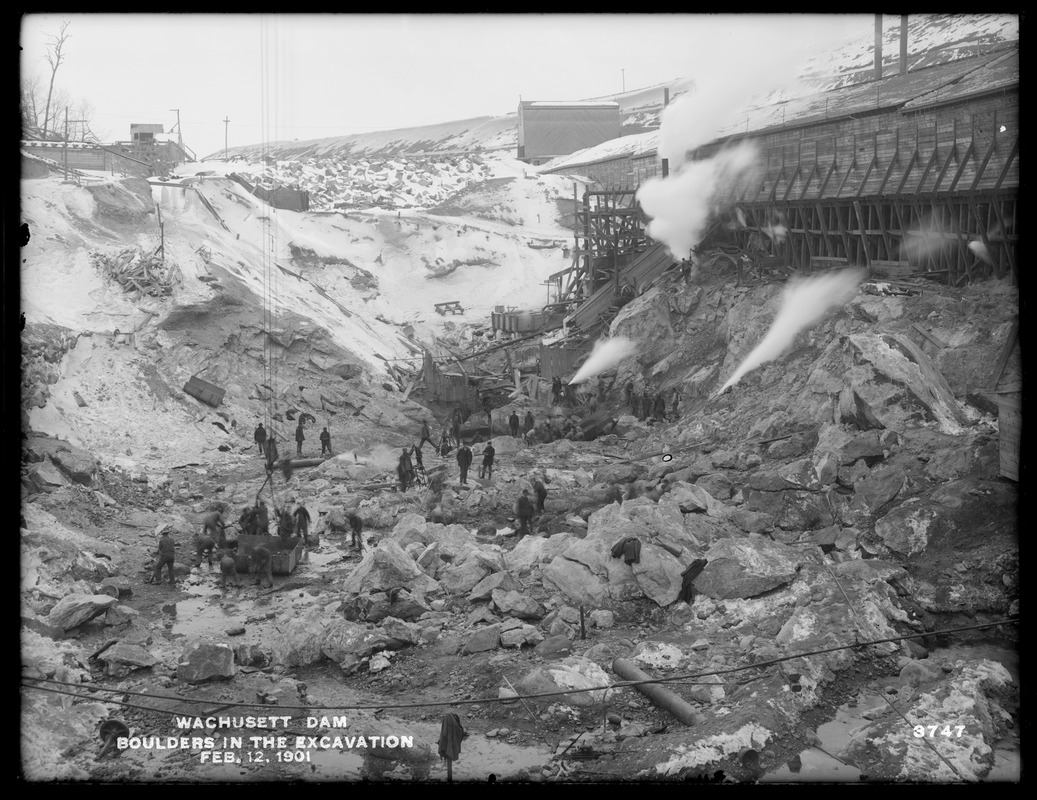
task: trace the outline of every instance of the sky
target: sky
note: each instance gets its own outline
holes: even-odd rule
[[[21,73],[49,79],[45,45],[67,19],[69,37],[55,85],[65,89],[74,103],[85,99],[94,107],[93,131],[105,140],[128,140],[130,123],[159,123],[171,131],[179,113],[184,142],[201,158],[229,146],[330,137],[515,113],[519,100],[573,100],[592,99],[741,65],[768,71],[764,53],[805,54],[819,41],[872,36],[874,15],[741,14],[737,15],[479,14],[451,15],[280,15],[98,14],[30,14],[21,18]]]

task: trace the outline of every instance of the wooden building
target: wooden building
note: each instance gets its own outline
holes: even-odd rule
[[[520,101],[518,109],[517,158],[533,165],[540,165],[556,157],[569,154],[605,141],[617,138],[621,135],[621,117],[619,104],[615,102],[576,102]]]
[[[760,247],[796,270],[852,264],[900,275],[922,273],[955,284],[988,276],[1018,275],[1016,200],[1019,184],[1019,44],[1011,43],[991,52],[750,110],[745,121],[688,156],[701,161],[736,143],[751,142],[758,150],[760,171],[753,179],[728,188],[717,204],[738,207],[746,223],[732,236],[744,248]],[[577,164],[570,158],[557,171],[577,171],[604,184],[627,189],[659,172],[657,153],[644,151],[652,134],[645,134],[627,150],[592,163]],[[785,237],[772,237],[775,225],[787,230]]]

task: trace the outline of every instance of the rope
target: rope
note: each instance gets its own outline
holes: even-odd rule
[[[792,654],[769,660],[731,668],[634,681],[621,681],[602,686],[514,696],[503,698],[494,697],[411,703],[388,703],[361,705],[307,706],[279,705],[275,707],[262,703],[229,702],[222,704],[221,708],[253,708],[314,711],[398,709],[406,709],[490,703],[507,703],[528,699],[537,699],[590,692],[602,692],[645,685],[686,682],[698,678],[759,669],[791,660],[843,650],[858,649],[882,643],[995,627],[1019,622],[1018,617],[1003,619],[993,622],[892,637]],[[36,684],[53,684],[129,696],[147,697],[156,700],[173,700],[190,703],[209,704],[215,701],[207,699],[194,699],[117,689],[111,689],[91,684],[22,676],[22,688],[65,693]],[[104,701],[78,693],[71,693],[77,697],[98,702],[125,703],[116,700]]]

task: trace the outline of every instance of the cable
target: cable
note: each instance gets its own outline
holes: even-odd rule
[[[592,692],[602,692],[645,685],[665,683],[678,683],[701,677],[728,674],[761,668],[800,658],[843,650],[864,648],[872,645],[909,639],[994,627],[1018,622],[1019,618],[1009,618],[993,622],[894,637],[803,652],[732,668],[635,681],[622,681],[603,686],[515,696],[502,698],[496,697],[413,703],[384,703],[369,705],[301,706],[277,705],[278,710],[357,710],[402,709],[501,702],[508,703],[524,699],[536,699]],[[183,702],[212,704],[213,700],[195,700],[178,696],[167,696],[101,687],[96,685],[22,676],[22,688],[32,688],[44,691],[57,691],[25,682],[30,681],[76,687],[122,695],[147,697],[158,700],[177,700]],[[221,708],[258,708],[271,709],[270,705],[259,703],[230,702],[221,704]],[[103,702],[119,703],[119,701],[101,701],[85,695],[75,695],[83,698]]]

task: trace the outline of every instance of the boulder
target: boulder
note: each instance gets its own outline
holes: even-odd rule
[[[918,498],[911,498],[897,506],[875,523],[875,533],[886,547],[890,550],[903,556],[911,556],[923,552],[927,546],[931,527],[937,518],[936,511]]]
[[[270,646],[273,663],[289,667],[305,666],[322,659],[322,647],[326,634],[326,628],[332,618],[325,616],[323,609],[319,607],[313,607],[300,615],[292,616],[281,626],[272,633]]]
[[[770,514],[739,507],[727,507],[723,516],[738,528],[749,533],[768,533],[774,529],[774,521]]]
[[[490,572],[490,568],[478,560],[473,558],[457,566],[450,566],[440,570],[438,574],[439,584],[443,590],[449,594],[463,594],[471,592]]]
[[[597,687],[606,687],[612,683],[607,673],[591,660],[576,656],[572,656],[561,661],[535,668],[515,684],[515,689],[521,694],[538,694],[570,689],[593,689]],[[611,692],[603,691],[584,691],[579,693],[561,695],[553,701],[583,707],[592,707],[599,706]]]
[[[721,501],[731,498],[735,491],[735,486],[733,482],[725,473],[714,472],[701,476],[695,480],[695,485],[700,487],[713,497]]]
[[[421,636],[421,626],[393,617],[388,617],[382,621],[380,628],[387,637],[411,645],[417,644]]]
[[[100,581],[99,588],[111,587],[116,593],[114,596],[118,598],[127,598],[133,595],[133,591],[132,584],[129,579],[123,576],[109,576]],[[100,593],[109,594],[109,591],[99,592]]]
[[[139,612],[131,607],[123,605],[115,605],[107,610],[105,617],[105,624],[109,626],[116,626],[126,624],[131,622],[139,616]]]
[[[590,622],[594,627],[601,629],[611,629],[614,625],[614,616],[613,612],[608,610],[599,609],[591,612],[589,616]]]
[[[858,496],[869,511],[873,514],[879,511],[886,505],[895,499],[906,484],[907,479],[902,470],[892,465],[878,465],[868,473],[866,477],[854,484],[854,493]]]
[[[500,635],[500,643],[502,647],[509,648],[518,648],[529,645],[536,645],[544,640],[543,635],[532,625],[524,624],[520,626],[505,630],[502,628]]]
[[[61,487],[68,486],[69,482],[55,465],[49,459],[42,462],[34,464],[27,470],[27,479],[32,488],[39,492],[49,492]]]
[[[545,659],[555,659],[561,657],[572,655],[572,643],[569,637],[563,634],[559,634],[545,639],[534,647],[534,652],[541,657]]]
[[[609,600],[608,583],[596,575],[584,564],[562,556],[557,556],[544,568],[542,574],[545,588],[557,590],[574,602],[594,606],[605,605]]]
[[[473,588],[468,597],[470,602],[477,602],[489,600],[495,590],[512,591],[518,591],[523,588],[522,583],[508,572],[496,572],[489,575],[482,580]]]
[[[234,677],[236,669],[233,647],[228,643],[207,641],[193,639],[186,644],[177,667],[177,679],[186,683],[199,683],[214,679],[226,679]]]
[[[666,550],[650,543],[644,543],[641,549],[640,560],[632,565],[632,570],[638,585],[646,596],[663,608],[676,600],[682,585],[682,574],[684,567],[680,561]]]
[[[788,584],[793,581],[802,562],[800,556],[794,549],[761,537],[749,539],[724,539],[714,544],[707,552],[708,564],[694,581],[695,591],[715,599],[749,598]]]
[[[682,513],[703,512],[710,516],[723,516],[725,505],[716,500],[700,485],[682,482],[671,483],[670,491],[659,500],[660,504],[676,504]]]
[[[388,650],[399,650],[409,646],[416,642],[420,636],[420,627],[406,623],[390,623],[387,631],[384,622],[382,629],[369,630],[363,626],[341,619],[336,619],[328,624],[321,645],[321,654],[342,666],[351,665],[378,652]],[[396,635],[390,635],[389,631],[404,637],[399,639]]]
[[[51,609],[44,621],[64,631],[74,628],[81,624],[102,614],[118,602],[117,598],[105,595],[70,594],[58,601]]]
[[[502,615],[511,616],[523,619],[539,619],[543,617],[546,611],[540,603],[526,595],[518,591],[497,588],[492,590],[491,594],[493,607]]]
[[[475,631],[469,638],[460,652],[464,655],[496,649],[499,645],[501,636],[500,631],[500,625],[488,625]]]
[[[121,642],[117,643],[108,648],[97,658],[105,664],[105,674],[111,677],[124,677],[134,670],[153,667],[160,661],[142,646]]]
[[[907,572],[901,567],[889,562],[878,559],[854,559],[840,563],[834,567],[835,574],[840,577],[848,577],[871,583],[893,579],[902,580],[907,577]]]
[[[508,555],[507,564],[513,570],[527,569],[537,564],[547,562],[566,550],[578,537],[570,533],[559,533],[548,538],[537,536],[526,536],[522,538]]]
[[[424,573],[397,543],[390,539],[384,539],[373,549],[368,551],[361,562],[343,583],[342,591],[347,594],[361,594],[401,586],[423,594],[435,592],[440,588],[436,581]]]

